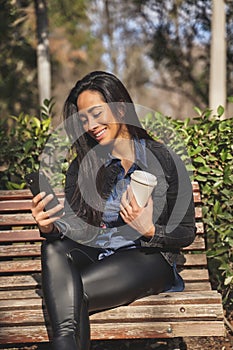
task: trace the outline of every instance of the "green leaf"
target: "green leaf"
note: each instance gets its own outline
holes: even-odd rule
[[[32,125],[39,129],[41,128],[41,123],[39,119],[35,117],[34,116],[31,120]]]
[[[209,174],[211,170],[210,167],[206,166],[203,166],[198,168],[198,172],[202,174]]]
[[[203,182],[206,182],[207,181],[206,177],[200,175],[196,175],[198,176],[195,176],[195,180]]]
[[[231,276],[227,277],[224,281],[224,285],[228,285],[233,284],[233,276]]]
[[[222,116],[223,115],[225,110],[224,111],[224,107],[220,105],[217,109],[217,112],[219,116]]]
[[[215,168],[212,168],[211,170],[211,174],[218,175],[218,176],[222,176],[223,174],[223,170]]]
[[[34,144],[34,141],[31,139],[27,141],[24,145],[24,150],[26,154],[29,153],[29,152]]]
[[[227,98],[227,101],[231,103],[233,103],[233,96],[231,96]]]
[[[194,162],[201,163],[205,165],[206,165],[206,163],[205,159],[200,156],[194,158]]]
[[[49,107],[50,101],[49,99],[44,99],[43,104],[47,107]]]
[[[18,190],[23,189],[25,187],[25,183],[24,182],[20,183],[20,184],[9,181],[8,180],[7,186],[9,190],[16,190],[14,189]]]
[[[215,214],[218,214],[220,209],[220,204],[218,200],[215,202],[214,208],[213,209]]]
[[[190,157],[192,157],[197,154],[201,153],[203,150],[204,149],[200,146],[199,146],[195,148],[190,151]]]
[[[201,112],[200,108],[196,107],[194,107],[194,111],[200,116],[202,115],[202,110]]]

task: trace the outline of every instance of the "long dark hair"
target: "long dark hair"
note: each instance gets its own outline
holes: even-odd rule
[[[119,120],[120,109],[124,108],[124,123],[127,127],[128,131],[132,138],[139,139],[151,139],[145,129],[143,129],[138,117],[132,100],[126,88],[123,84],[117,77],[110,73],[102,71],[95,71],[90,73],[77,82],[71,90],[64,104],[63,114],[66,131],[77,151],[77,160],[80,166],[82,162],[82,178],[77,185],[70,204],[75,208],[76,214],[86,219],[88,223],[99,226],[102,215],[102,210],[95,209],[103,207],[101,203],[97,204],[102,200],[101,197],[106,199],[108,194],[103,192],[103,183],[108,182],[108,178],[112,175],[106,171],[104,166],[101,166],[101,157],[104,154],[96,154],[100,147],[96,147],[98,144],[89,134],[84,132],[82,125],[79,120],[78,115],[77,99],[82,92],[88,90],[99,92],[112,111],[115,118]],[[82,195],[80,188],[80,184],[85,182],[85,179],[88,179],[88,190],[85,194],[85,201]],[[101,196],[94,195],[96,187]],[[98,170],[98,176],[95,175]]]

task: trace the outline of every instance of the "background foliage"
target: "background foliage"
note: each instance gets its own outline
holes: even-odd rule
[[[0,100],[0,114],[11,114],[18,113],[22,106],[30,113],[36,104],[37,100],[36,87],[37,83],[36,78],[36,53],[35,48],[32,47],[29,34],[25,28],[25,23],[27,20],[26,11],[27,5],[27,1],[21,2],[20,6],[13,5],[12,1],[2,0],[1,2],[0,19]]]
[[[199,181],[202,197],[204,222],[206,227],[209,265],[213,287],[221,291],[226,309],[230,310],[233,306],[233,178],[233,135],[232,130],[233,118],[221,120],[221,115],[225,112],[221,106],[218,109],[218,115],[212,115],[210,110],[201,111],[196,107],[197,116],[191,121],[187,119],[183,121],[164,116],[159,113],[148,114],[143,122],[144,126],[154,137],[158,138],[177,152],[184,160],[193,179]],[[53,132],[53,139],[49,138],[51,131],[51,112],[53,105],[52,101],[45,101],[41,116],[37,117],[22,113],[18,116],[11,117],[12,123],[7,125],[2,122],[7,130],[1,127],[0,142],[1,153],[0,160],[0,179],[1,189],[20,189],[25,187],[24,177],[25,173],[38,169],[41,153],[46,145],[46,151],[49,156],[55,152],[58,147],[62,152],[68,145],[66,138],[62,139],[60,135]],[[67,167],[69,159],[64,160],[61,152],[60,157],[64,171]],[[53,180],[59,184],[63,173],[59,172],[59,176]],[[52,168],[52,173],[56,174],[56,168]]]
[[[212,4],[212,0],[168,0],[164,1],[158,0],[75,0],[44,0],[47,6],[49,25],[49,42],[51,66],[52,86],[51,96],[55,96],[57,101],[56,107],[59,115],[64,95],[79,78],[91,70],[101,69],[113,72],[125,83],[132,93],[133,100],[140,104],[161,110],[180,118],[179,111],[182,107],[182,117],[191,116],[192,106],[197,105],[203,108],[207,107],[209,74]],[[18,114],[22,110],[32,114],[37,113],[38,88],[37,83],[37,48],[35,4],[36,0],[25,0],[17,1],[1,0],[0,27],[0,115]],[[226,1],[227,81],[228,96],[233,94],[233,10],[232,1]]]

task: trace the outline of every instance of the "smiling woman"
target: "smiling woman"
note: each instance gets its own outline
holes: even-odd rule
[[[162,144],[152,139],[141,126],[132,101],[125,87],[118,78],[109,73],[96,71],[89,74],[79,81],[71,91],[64,105],[64,118],[66,130],[77,150],[77,156],[70,165],[66,176],[64,216],[58,216],[58,207],[43,211],[52,198],[41,193],[34,197],[32,203],[32,214],[38,224],[42,236],[46,238],[42,246],[42,277],[43,291],[53,331],[53,349],[88,350],[90,345],[89,314],[127,304],[141,297],[166,291],[181,291],[184,287],[183,281],[176,269],[176,261],[181,248],[192,243],[195,235],[194,208],[191,183],[181,159]],[[156,177],[157,183],[150,197],[143,207],[139,206],[130,186],[131,176],[136,171],[150,173]]]

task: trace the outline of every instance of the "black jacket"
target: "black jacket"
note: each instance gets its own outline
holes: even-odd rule
[[[157,184],[152,194],[153,204],[153,216],[156,232],[153,238],[149,241],[142,237],[141,242],[141,246],[146,247],[155,247],[159,249],[171,265],[175,262],[180,249],[192,243],[195,237],[195,221],[193,195],[191,183],[188,174],[182,161],[176,154],[161,143],[151,140],[146,140],[146,145],[147,167],[142,164],[137,164],[140,168],[153,174],[157,177]],[[77,218],[70,206],[71,199],[77,183],[79,168],[76,158],[71,164],[67,173],[65,190],[66,196],[66,216],[57,222],[58,227],[66,235],[82,243],[90,243],[98,233],[98,229],[88,224],[81,218]],[[106,195],[114,184],[118,173],[113,169],[108,169],[107,174],[103,179],[103,190]]]

